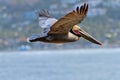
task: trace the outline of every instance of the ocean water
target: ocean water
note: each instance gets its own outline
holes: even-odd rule
[[[16,52],[0,52],[0,80],[120,80],[120,49],[118,48],[116,49],[91,49],[69,50],[43,51],[34,51]]]

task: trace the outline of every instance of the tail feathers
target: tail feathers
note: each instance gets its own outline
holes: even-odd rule
[[[27,37],[27,42],[35,42],[39,40],[37,39],[41,37],[40,36],[39,34],[34,34],[36,35],[33,35],[28,38]]]

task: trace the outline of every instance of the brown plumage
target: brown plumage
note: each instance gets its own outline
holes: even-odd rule
[[[54,23],[50,29],[50,32],[47,34],[67,34],[73,26],[81,22],[86,16],[88,9],[88,4],[85,3],[85,4],[80,7],[77,7],[76,10],[74,10],[63,17],[58,20],[55,24]]]
[[[39,35],[31,36],[28,40],[28,41],[33,42],[39,41],[43,42],[52,43],[61,43],[72,42],[77,41],[81,38],[79,37],[82,37],[88,40],[89,41],[99,45],[102,45],[102,43],[97,40],[86,32],[81,28],[78,26],[76,25],[79,23],[85,18],[88,11],[88,4],[84,3],[85,4],[80,7],[79,6],[74,10],[71,12],[67,14],[58,20],[50,15],[49,12],[44,10],[39,13],[39,25],[44,29],[42,35],[43,33],[43,36]]]

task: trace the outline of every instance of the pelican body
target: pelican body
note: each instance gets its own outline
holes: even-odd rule
[[[75,9],[77,10],[74,10],[71,12],[67,14],[58,20],[50,15],[49,12],[48,12],[44,10],[43,11],[39,13],[39,24],[43,30],[41,34],[39,35],[34,35],[29,38],[28,39],[29,42],[34,42],[39,41],[49,43],[62,43],[73,42],[77,41],[82,37],[88,40],[89,41],[99,45],[102,45],[102,43],[97,40],[90,35],[86,32],[80,27],[77,24],[81,22],[86,16],[88,9],[88,4],[84,3],[85,4],[80,7],[79,6]]]
[[[73,42],[79,40],[80,36],[75,35],[71,32],[68,32],[68,34],[54,34],[48,35],[44,37],[39,37],[33,40],[31,40],[31,42],[38,41],[50,43],[62,43]]]

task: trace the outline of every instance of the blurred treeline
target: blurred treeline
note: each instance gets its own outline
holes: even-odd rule
[[[89,11],[87,16],[83,22],[81,23],[83,24],[77,24],[80,25],[86,31],[92,35],[96,38],[100,40],[105,44],[120,44],[120,21],[120,15],[119,17],[120,11],[120,0],[105,0],[107,1],[101,0],[73,0],[69,1],[61,0],[0,0],[0,42],[1,48],[6,45],[7,46],[12,46],[14,43],[14,47],[16,44],[20,45],[20,44],[25,42],[26,40],[26,38],[35,33],[40,33],[41,30],[38,24],[38,12],[43,9],[48,10],[51,14],[52,15],[59,19],[62,15],[63,16],[70,11],[74,9],[77,5],[81,5],[83,2],[87,2],[89,5]],[[79,41],[80,43],[81,44],[87,43],[83,41]]]

